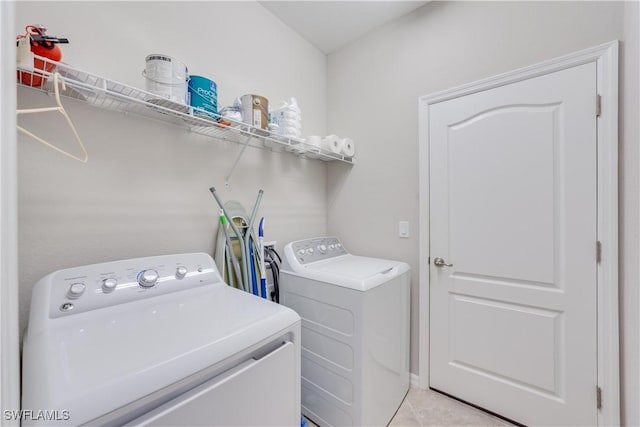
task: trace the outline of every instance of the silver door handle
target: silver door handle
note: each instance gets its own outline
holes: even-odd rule
[[[433,259],[433,264],[437,267],[441,267],[445,266],[447,267],[451,267],[454,265],[452,264],[446,263],[446,262],[443,258],[437,257]]]

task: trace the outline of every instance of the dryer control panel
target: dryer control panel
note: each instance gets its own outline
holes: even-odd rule
[[[301,264],[307,264],[347,254],[349,253],[347,252],[337,237],[319,237],[293,242],[287,245],[285,251],[290,250],[297,261]]]
[[[94,310],[173,292],[177,292],[222,281],[219,275],[214,262],[208,254],[200,253],[169,255],[132,259],[77,267],[57,271],[41,279],[34,288],[33,297],[41,306],[34,310],[47,312],[49,318],[56,318]],[[34,316],[43,315],[34,312]]]

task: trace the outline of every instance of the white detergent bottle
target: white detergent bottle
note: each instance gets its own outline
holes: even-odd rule
[[[301,120],[301,112],[296,99],[292,97],[289,101],[284,101],[281,107],[275,109],[272,113],[273,121],[278,124],[278,132],[280,136],[291,138],[298,138],[302,135],[301,127],[302,129]]]
[[[301,110],[298,105],[295,97],[291,97],[289,103],[289,107],[292,111],[297,112],[301,119]]]

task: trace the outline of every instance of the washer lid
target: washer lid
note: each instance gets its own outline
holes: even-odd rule
[[[211,285],[70,316],[53,319],[49,328],[26,334],[23,357],[23,409],[46,409],[68,410],[71,419],[66,422],[75,425],[82,424],[133,402],[228,358],[267,338],[284,330],[299,321],[299,316],[290,309],[261,299],[218,282]]]
[[[290,263],[292,271],[285,271],[288,273],[360,291],[366,291],[382,284],[410,270],[409,266],[405,262],[358,256],[348,254],[308,264]]]

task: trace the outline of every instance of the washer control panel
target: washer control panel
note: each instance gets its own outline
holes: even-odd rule
[[[202,253],[196,253],[140,258],[71,268],[55,272],[40,280],[34,289],[34,297],[48,299],[49,318],[55,318],[93,310],[173,292],[177,292],[200,286],[210,285],[221,281],[214,262],[209,255]]]
[[[297,261],[301,264],[306,264],[347,254],[348,252],[346,251],[337,237],[322,237],[318,238],[315,238],[293,242],[291,244],[291,248]]]

